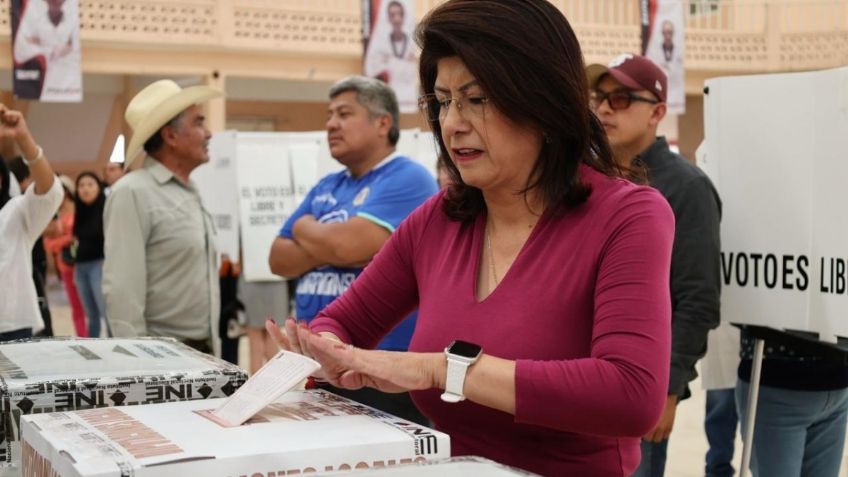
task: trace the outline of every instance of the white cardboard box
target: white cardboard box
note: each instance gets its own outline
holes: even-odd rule
[[[190,348],[172,339],[164,338],[136,338],[132,339],[54,339],[12,342],[0,344],[0,455],[0,476],[20,476],[19,420],[22,415],[81,409],[224,397],[229,396],[246,381],[246,373],[236,366]]]
[[[414,464],[407,464],[393,467],[373,468],[336,473],[337,477],[533,477],[538,475],[526,471],[503,465],[488,459],[474,456],[464,456],[435,461],[430,461]]]
[[[25,477],[109,477],[130,476],[183,477],[191,475],[231,477],[276,477],[303,473],[326,472],[376,466],[389,466],[450,457],[449,436],[324,391],[290,391],[242,426],[225,428],[202,416],[202,412],[217,408],[222,400],[178,402],[145,406],[97,409],[26,416],[21,420],[23,445],[22,468]]]

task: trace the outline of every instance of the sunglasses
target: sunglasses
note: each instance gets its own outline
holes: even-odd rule
[[[606,93],[601,91],[593,91],[590,95],[590,105],[594,111],[599,108],[604,101],[607,101],[611,109],[615,111],[622,110],[629,108],[634,101],[652,104],[659,104],[661,101],[655,99],[643,97],[631,92],[618,90]]]

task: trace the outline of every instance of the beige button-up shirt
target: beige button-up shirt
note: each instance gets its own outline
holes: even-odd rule
[[[220,303],[217,253],[214,242],[214,229],[211,217],[203,206],[198,192],[192,183],[184,184],[167,168],[151,157],[147,157],[143,168],[127,175],[115,184],[107,199],[104,212],[105,252],[103,287],[107,315],[116,336],[168,336],[180,339],[203,340],[217,336]],[[213,339],[214,348],[218,349],[217,339]]]

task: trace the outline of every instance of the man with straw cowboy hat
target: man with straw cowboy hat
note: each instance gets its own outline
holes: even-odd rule
[[[133,131],[125,156],[125,167],[129,167],[144,149],[143,167],[130,173],[115,184],[107,200],[104,213],[105,251],[103,289],[107,313],[116,336],[170,336],[206,353],[219,348],[217,337],[219,306],[218,260],[211,217],[202,205],[199,193],[188,177],[193,169],[209,160],[208,145],[211,134],[204,124],[204,116],[198,104],[223,94],[207,86],[181,87],[171,80],[160,80],[151,84],[138,93],[127,106],[125,119]]]

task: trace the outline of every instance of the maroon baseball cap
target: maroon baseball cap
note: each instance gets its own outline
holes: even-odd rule
[[[643,56],[634,54],[622,54],[611,61],[609,65],[593,64],[585,68],[590,89],[595,89],[599,81],[605,74],[609,74],[626,88],[633,90],[647,90],[656,96],[660,101],[665,102],[667,95],[667,74],[651,60]]]

